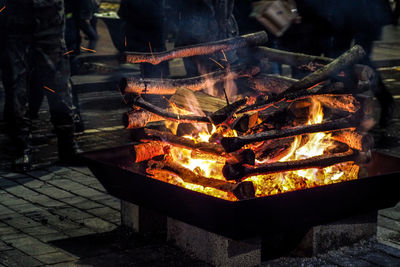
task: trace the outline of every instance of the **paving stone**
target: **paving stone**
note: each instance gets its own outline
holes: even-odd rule
[[[0,239],[2,239],[4,235],[14,234],[19,232],[18,230],[12,227],[7,225],[8,226],[4,226],[0,227]]]
[[[13,205],[11,208],[15,211],[19,213],[25,215],[23,214],[28,213],[41,210],[40,208],[36,206],[32,203],[27,202],[27,204],[17,205]]]
[[[73,181],[69,179],[62,179],[62,178],[60,179],[49,181],[49,183],[59,188],[62,188],[63,190],[75,192],[73,191],[78,190],[83,188],[85,187],[81,184]]]
[[[380,216],[382,216],[393,219],[394,220],[400,220],[400,210],[398,210],[394,208],[390,208],[388,209],[380,210],[379,213]]]
[[[3,222],[15,228],[20,229],[30,227],[40,226],[41,224],[29,218],[16,213],[12,215],[11,215],[8,217],[2,219],[2,223]]]
[[[378,252],[373,252],[362,256],[361,258],[369,262],[382,266],[391,266],[395,267],[396,266],[400,266],[400,260],[399,258],[395,258],[386,254],[385,254]]]
[[[14,247],[31,256],[40,255],[42,255],[47,253],[58,252],[57,248],[53,247],[38,240],[38,239],[26,236],[22,238],[16,239],[9,241],[10,245]]]
[[[68,208],[57,209],[53,211],[56,213],[56,214],[64,216],[65,218],[69,218],[74,221],[76,221],[89,218],[93,218],[93,215],[88,213],[72,207],[68,207]]]
[[[13,248],[9,246],[9,245],[4,242],[0,240],[0,253],[4,251],[10,250],[14,249]]]
[[[0,188],[4,189],[9,188],[15,186],[19,185],[18,184],[17,182],[9,180],[4,178],[0,178]]]
[[[26,173],[34,177],[39,178],[49,174],[50,173],[46,170],[31,170],[33,171],[28,171],[30,172]]]
[[[86,197],[90,199],[93,197],[102,195],[105,194],[97,190],[86,187],[86,188],[81,189],[79,190],[75,190],[74,193],[81,196]]]
[[[15,232],[17,233],[3,234],[1,237],[2,240],[6,242],[26,237],[26,234],[25,234],[21,232]]]
[[[35,180],[31,180],[24,183],[22,184],[26,187],[33,189],[37,189],[42,187],[46,185],[46,183],[40,180],[36,179]]]
[[[56,232],[58,233],[40,234],[39,235],[33,234],[34,237],[41,241],[46,243],[58,240],[63,240],[69,238],[69,236],[60,232]]]
[[[58,233],[58,231],[50,227],[41,225],[43,226],[32,227],[26,228],[21,229],[21,231],[29,235],[33,236],[40,235],[51,234]]]
[[[5,216],[9,216],[7,215],[12,214],[16,212],[12,210],[7,207],[3,207],[5,206],[1,205],[1,201],[0,203],[0,219]]]
[[[9,188],[5,188],[7,189],[5,190],[13,195],[20,197],[27,200],[28,199],[32,196],[36,196],[39,195],[38,193],[32,190],[20,185],[17,186]]]
[[[35,258],[42,262],[46,264],[55,264],[60,263],[73,261],[78,259],[78,257],[74,256],[64,252],[57,252],[53,253],[47,253],[49,254],[35,256]]]
[[[110,223],[102,219],[98,218],[90,218],[82,220],[82,223],[89,228],[90,228],[96,231],[97,232],[101,232],[110,231],[116,228],[116,225]]]
[[[48,186],[46,187],[38,188],[37,191],[52,198],[58,199],[59,198],[73,197],[74,195],[64,190],[56,188],[57,187],[52,186]]]
[[[400,234],[400,219],[398,220],[397,220],[390,218],[382,216],[378,216],[378,223],[377,221],[378,226],[382,227],[396,231],[398,231]]]
[[[388,254],[394,257],[400,258],[400,249],[396,249],[392,247],[383,244],[377,243],[375,243],[374,246],[374,248],[386,254]]]
[[[14,250],[5,251],[1,253],[0,254],[0,263],[6,265],[4,266],[13,267],[31,267],[40,266],[44,264],[32,257],[25,254],[18,250],[14,249]]]
[[[70,237],[78,237],[90,235],[98,233],[97,232],[93,230],[86,227],[81,227],[78,229],[73,229],[66,232],[65,231],[65,235],[66,235]]]

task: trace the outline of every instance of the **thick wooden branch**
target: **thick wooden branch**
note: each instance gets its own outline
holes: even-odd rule
[[[209,123],[211,123],[209,118],[204,116],[190,115],[181,115],[171,112],[167,111],[144,100],[140,95],[133,93],[128,93],[124,95],[125,102],[130,106],[136,106],[141,108],[147,111],[169,120],[183,122]]]
[[[356,45],[352,48],[328,64],[312,73],[300,80],[296,82],[280,94],[274,97],[260,102],[245,108],[238,112],[241,113],[251,111],[259,111],[267,108],[271,106],[271,103],[284,100],[297,98],[303,95],[311,94],[312,90],[309,90],[330,77],[337,74],[341,70],[353,64],[354,64],[365,56],[365,52],[361,46]],[[311,91],[310,93],[307,91]]]
[[[169,51],[154,53],[144,53],[126,52],[126,61],[129,63],[150,63],[156,65],[164,61],[169,60],[176,58],[182,58],[194,56],[205,55],[211,54],[222,50],[227,51],[234,50],[240,48],[261,45],[267,42],[268,38],[267,34],[263,31],[259,32],[248,34],[214,42],[204,43],[199,44],[190,46],[180,47],[174,49]]]
[[[169,144],[184,148],[194,150],[198,150],[207,153],[213,154],[219,156],[223,155],[225,151],[221,145],[207,142],[196,142],[192,140],[183,137],[179,137],[172,134],[151,129],[146,129],[145,127],[144,132],[148,138],[152,139],[161,140]]]
[[[221,139],[221,144],[224,148],[227,153],[232,152],[237,150],[244,146],[244,145],[267,140],[284,138],[293,136],[318,132],[322,132],[331,131],[349,128],[356,127],[361,123],[359,114],[355,114],[348,117],[322,123],[318,124],[298,126],[284,129],[276,130],[272,130],[255,134],[243,136],[235,137],[225,137]]]
[[[194,91],[198,91],[208,87],[212,87],[217,83],[237,79],[241,77],[251,77],[259,72],[259,67],[253,67],[249,69],[241,70],[237,69],[240,67],[234,67],[234,68],[218,71],[199,76],[180,79],[162,79],[150,78],[144,79],[137,77],[122,78],[120,85],[121,94],[130,93],[147,94],[170,95],[175,94],[178,88],[182,87]]]
[[[281,162],[276,162],[263,165],[255,167],[251,167],[247,165],[240,168],[237,166],[225,165],[223,169],[224,177],[228,180],[234,180],[239,181],[251,176],[258,175],[275,173],[279,172],[290,171],[313,168],[322,168],[330,166],[338,163],[347,162],[354,162],[358,164],[366,163],[370,160],[371,156],[370,152],[361,152],[354,150],[350,150],[343,153],[338,153],[330,155],[325,155],[317,156],[306,159],[293,161]]]
[[[151,141],[153,142],[142,143],[134,145],[131,154],[136,163],[139,162],[145,161],[153,158],[154,157],[166,154],[168,151],[170,146],[167,144],[161,141]]]
[[[164,160],[163,162],[153,161],[149,161],[149,167],[148,172],[154,175],[159,171],[164,171],[171,174],[179,176],[184,182],[199,185],[206,187],[214,188],[222,191],[231,193],[236,196],[239,200],[244,199],[253,198],[255,195],[255,190],[254,186],[252,182],[242,182],[234,183],[218,179],[205,177],[197,174],[187,168],[183,167],[177,163],[170,160]]]
[[[145,110],[133,110],[123,114],[122,122],[125,129],[133,129],[145,127],[148,123],[158,121],[164,120],[164,118],[153,113],[149,112]]]

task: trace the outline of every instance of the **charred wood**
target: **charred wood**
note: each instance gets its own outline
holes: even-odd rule
[[[167,144],[160,141],[151,141],[153,142],[142,143],[134,145],[132,151],[132,157],[135,161],[136,163],[139,162],[145,161],[153,158],[154,157],[166,154],[168,151],[170,146]]]
[[[253,198],[255,195],[255,191],[254,186],[252,182],[242,182],[234,183],[218,179],[205,177],[197,174],[190,170],[180,165],[169,160],[165,160],[161,162],[153,161],[149,162],[150,172],[154,173],[156,171],[164,171],[174,175],[178,176],[185,182],[200,185],[205,187],[209,187],[234,194],[239,200],[244,199]]]
[[[228,164],[224,165],[223,171],[224,177],[228,180],[233,180],[240,181],[250,176],[274,173],[287,171],[291,171],[303,169],[316,168],[322,168],[330,166],[338,163],[347,162],[354,162],[360,164],[367,163],[370,159],[371,155],[370,152],[361,152],[351,149],[346,152],[342,153],[338,153],[330,155],[324,155],[312,157],[307,159],[283,162],[277,162],[271,163],[256,167],[243,166],[232,166]]]
[[[244,145],[267,140],[284,138],[293,136],[298,135],[318,132],[322,132],[331,131],[349,128],[356,127],[361,123],[359,114],[355,114],[348,117],[339,119],[332,121],[328,121],[323,123],[310,125],[305,125],[288,128],[277,130],[272,130],[255,134],[243,136],[235,137],[224,137],[221,141],[221,143],[227,153],[232,152],[237,150],[244,146]]]
[[[218,144],[211,143],[205,142],[196,142],[192,140],[183,137],[179,137],[172,134],[151,129],[146,129],[145,127],[144,132],[147,136],[142,139],[161,140],[169,144],[188,149],[201,151],[201,152],[213,154],[219,156],[223,156],[224,152],[225,152],[222,146]]]
[[[133,77],[131,78],[122,78],[120,85],[120,89],[123,94],[126,92],[128,93],[149,94],[170,95],[175,94],[178,88],[182,87],[194,91],[198,91],[214,85],[218,82],[237,79],[241,77],[251,77],[259,72],[259,67],[253,67],[249,69],[239,70],[237,66],[236,68],[223,70],[199,76],[195,77],[179,79],[163,79],[149,78],[145,79]]]
[[[176,58],[182,58],[194,56],[205,55],[211,54],[222,50],[227,51],[234,50],[239,48],[255,46],[264,44],[268,41],[268,37],[265,31],[258,32],[214,42],[204,43],[196,45],[175,48],[175,49],[169,51],[154,53],[144,53],[126,52],[126,62],[131,63],[150,63],[156,65],[164,61]]]
[[[133,110],[123,114],[123,118],[122,119],[124,128],[127,129],[133,129],[145,127],[148,123],[158,121],[164,120],[164,118],[153,113],[143,110]]]

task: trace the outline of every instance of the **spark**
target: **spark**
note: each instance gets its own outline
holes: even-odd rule
[[[53,93],[55,93],[55,91],[46,86],[43,86],[43,87]]]
[[[127,39],[125,35],[124,37],[124,44],[126,48],[127,46]]]
[[[223,49],[221,51],[224,57],[225,58],[221,60],[223,60],[227,62],[228,62],[226,55]]]
[[[153,60],[155,60],[155,59],[152,49],[151,42],[148,42],[151,55],[152,55]]]
[[[7,7],[5,6],[4,6],[0,9],[0,13]]]
[[[80,48],[83,50],[88,51],[95,53],[98,51],[92,49],[86,48],[81,46]]]
[[[69,50],[71,51],[67,51],[67,52],[63,54],[66,55],[70,54],[74,52],[74,50]]]
[[[224,69],[224,66],[212,58],[208,58],[211,60],[223,69]]]
[[[325,81],[322,81],[318,83],[306,89],[309,90],[310,90],[323,83]]]

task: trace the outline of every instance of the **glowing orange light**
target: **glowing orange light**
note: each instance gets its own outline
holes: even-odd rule
[[[7,7],[5,6],[4,6],[0,9],[0,13]]]
[[[55,91],[46,86],[43,86],[45,89],[53,93],[55,93]]]
[[[63,54],[66,55],[70,54],[74,52],[74,50],[69,50],[71,51],[67,51],[67,52]]]
[[[224,69],[224,66],[212,58],[208,58],[215,63],[220,67],[223,69]]]

